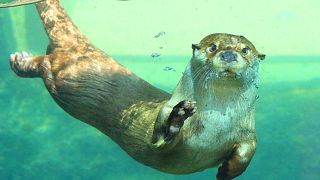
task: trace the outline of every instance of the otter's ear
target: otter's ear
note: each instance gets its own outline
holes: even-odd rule
[[[266,56],[265,54],[258,54],[258,57],[260,60],[264,60]]]
[[[194,50],[192,51],[197,50],[201,49],[200,44],[192,44],[192,48]]]

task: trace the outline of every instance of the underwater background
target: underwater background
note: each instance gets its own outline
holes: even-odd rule
[[[197,43],[206,35],[218,32],[241,34],[248,38],[260,52],[264,53],[268,56],[260,65],[260,75],[259,98],[256,104],[256,123],[258,139],[257,151],[248,168],[238,179],[281,180],[311,180],[320,178],[320,54],[319,1],[314,0],[304,1],[242,1],[230,1],[202,0],[197,1],[167,0],[136,0],[122,1],[110,0],[106,1],[98,0],[60,0],[75,23],[91,42],[134,72],[152,84],[169,92],[173,90],[181,76],[184,69],[191,57],[191,43]],[[0,9],[0,179],[166,179],[215,179],[216,169],[212,168],[204,171],[187,175],[175,175],[163,173],[136,162],[109,138],[90,126],[75,119],[62,110],[49,95],[41,79],[25,79],[17,77],[9,68],[9,55],[14,52],[24,50],[37,54],[45,54],[48,40],[39,17],[33,4],[9,9]]]

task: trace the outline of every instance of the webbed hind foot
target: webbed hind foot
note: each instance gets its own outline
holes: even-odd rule
[[[43,61],[43,56],[34,56],[30,53],[23,51],[21,52],[17,52],[13,54],[10,55],[10,62],[11,68],[18,76],[23,77],[39,77],[41,72],[40,73],[40,68],[41,64]]]

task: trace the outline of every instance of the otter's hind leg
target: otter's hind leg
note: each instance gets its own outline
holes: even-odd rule
[[[30,53],[23,51],[21,52],[16,52],[15,54],[11,54],[10,57],[10,62],[11,68],[18,76],[22,77],[26,77],[30,78],[35,77],[40,77],[42,72],[41,70],[41,66],[42,66],[44,60],[44,56],[34,56]]]
[[[232,153],[223,163],[218,169],[218,172],[216,178],[219,180],[229,180],[234,178],[238,176],[243,173],[249,164],[255,152],[256,146],[256,141],[254,140],[250,142],[245,142],[235,145],[234,149]]]
[[[37,56],[33,56],[31,55],[33,54],[22,51],[24,52],[16,52],[15,54],[11,54],[10,57],[10,62],[11,68],[18,76],[27,78],[42,77],[47,87],[51,92],[55,92],[55,86],[53,82],[53,78],[51,70],[51,65],[49,61],[50,56],[49,55]]]

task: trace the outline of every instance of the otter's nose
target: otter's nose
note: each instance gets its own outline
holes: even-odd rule
[[[227,51],[221,52],[220,55],[222,61],[228,62],[237,61],[237,55],[236,53],[232,53],[234,52],[229,50]]]

